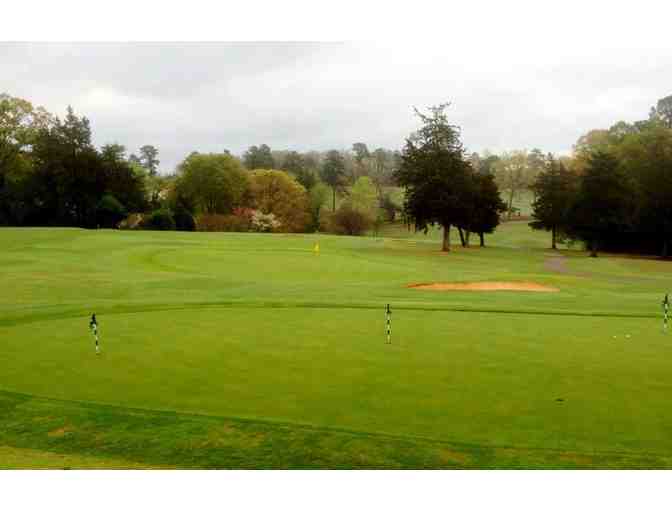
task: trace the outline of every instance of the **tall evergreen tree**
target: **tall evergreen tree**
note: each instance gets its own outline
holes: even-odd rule
[[[549,153],[546,169],[538,173],[532,187],[536,199],[532,202],[533,215],[534,220],[530,223],[531,229],[551,231],[552,249],[557,249],[556,243],[558,234],[566,231],[568,223],[568,214],[575,192],[575,181],[572,173],[568,171],[562,163],[558,162]]]
[[[401,166],[395,173],[396,181],[406,190],[404,208],[406,218],[414,223],[416,229],[427,232],[428,226],[438,224],[443,228],[442,251],[450,251],[450,226],[467,223],[469,207],[468,195],[464,192],[471,186],[470,168],[464,157],[464,152],[459,134],[459,127],[449,124],[445,110],[450,105],[446,103],[430,108],[428,116],[415,110],[422,124],[421,128],[409,136],[401,156]]]
[[[485,246],[484,233],[492,233],[499,224],[500,220],[500,216],[506,209],[506,205],[502,199],[493,175],[489,174],[474,173],[472,177],[474,181],[473,188],[475,192],[472,199],[472,210],[468,226],[469,230],[478,234],[481,248]]]
[[[243,164],[248,170],[261,169],[273,169],[275,165],[270,147],[264,143],[259,146],[251,146],[243,155]]]
[[[148,170],[150,176],[155,176],[158,170],[158,166],[160,162],[157,157],[159,152],[154,146],[150,145],[144,145],[139,149],[140,153],[139,159],[141,164]]]
[[[629,230],[632,224],[634,201],[632,200],[634,193],[627,176],[619,166],[619,161],[609,153],[602,151],[596,151],[587,159],[587,166],[580,180],[579,190],[575,201],[570,210],[568,225],[574,236],[586,242],[592,257],[596,257],[600,243],[615,235],[621,235]]]
[[[336,192],[344,188],[345,178],[345,163],[342,154],[336,150],[330,150],[327,154],[321,170],[321,177],[324,182],[332,188],[332,212],[336,212],[335,203]]]

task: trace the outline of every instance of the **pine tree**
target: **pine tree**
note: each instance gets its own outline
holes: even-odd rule
[[[573,174],[566,169],[563,164],[558,162],[549,153],[546,169],[538,173],[532,189],[536,197],[532,205],[534,219],[530,224],[532,229],[550,231],[552,235],[552,249],[557,249],[557,240],[559,235],[566,230],[569,212],[575,193],[575,180]]]
[[[414,223],[416,229],[427,231],[429,225],[439,224],[443,229],[442,251],[450,251],[450,225],[466,224],[469,216],[469,193],[465,193],[471,186],[471,169],[465,158],[458,127],[449,123],[445,111],[449,104],[443,104],[429,109],[429,115],[425,115],[415,110],[422,123],[422,127],[408,137],[402,154],[400,167],[395,173],[395,180],[406,190],[404,208],[406,218]]]

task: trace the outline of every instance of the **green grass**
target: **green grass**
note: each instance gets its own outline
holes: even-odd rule
[[[120,467],[143,468],[192,467],[336,468],[561,467],[668,467],[672,461],[672,437],[668,399],[672,384],[672,336],[662,335],[659,302],[671,285],[669,262],[615,257],[588,258],[583,252],[564,250],[558,255],[548,250],[548,234],[535,232],[522,222],[508,222],[487,239],[488,247],[439,252],[438,233],[410,234],[398,225],[386,226],[385,239],[289,235],[88,231],[73,229],[0,229],[0,280],[5,290],[0,299],[0,467]],[[406,288],[410,282],[532,281],[560,288],[558,293],[472,292],[433,292]],[[99,316],[103,354],[96,357],[87,327],[91,311]],[[384,304],[393,306],[393,345],[384,345]],[[320,255],[311,249],[319,238]]]

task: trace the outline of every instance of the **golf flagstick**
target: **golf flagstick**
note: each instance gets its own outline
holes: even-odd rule
[[[391,305],[387,304],[386,314],[387,330],[387,339],[386,343],[391,345],[391,313],[390,306]]]
[[[89,326],[94,336],[95,342],[95,348],[96,354],[100,354],[99,341],[99,337],[97,327],[98,327],[95,313],[93,314],[92,315],[91,320]]]
[[[664,320],[663,329],[665,333],[667,331],[668,323],[669,298],[667,292],[662,303],[664,314]]]

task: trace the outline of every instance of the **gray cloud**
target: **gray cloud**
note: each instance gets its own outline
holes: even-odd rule
[[[249,145],[266,143],[275,149],[314,149],[349,148],[354,141],[363,141],[374,147],[400,148],[409,132],[417,126],[411,109],[452,100],[451,120],[462,127],[464,144],[471,150],[498,150],[538,147],[545,151],[567,152],[579,136],[589,129],[608,126],[620,119],[630,121],[644,118],[654,101],[672,92],[672,52],[642,48],[627,50],[594,48],[551,52],[510,46],[466,48],[459,53],[450,49],[400,45],[316,43],[152,43],[124,44],[96,43],[4,44],[0,44],[0,90],[25,98],[61,115],[68,104],[91,119],[96,143],[119,142],[133,151],[147,143],[159,147],[162,171],[170,171],[191,150],[243,152]]]

